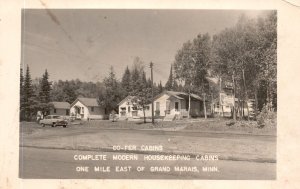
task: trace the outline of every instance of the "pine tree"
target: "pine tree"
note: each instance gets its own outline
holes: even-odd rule
[[[172,64],[171,67],[170,72],[168,80],[165,85],[165,89],[168,90],[173,90],[173,83],[174,83],[173,79],[173,75]]]
[[[134,96],[137,90],[138,91],[140,87],[139,85],[141,84],[139,84],[140,80],[140,74],[138,69],[136,68],[135,67],[132,71],[131,78],[130,93],[130,95]]]
[[[179,90],[179,87],[177,82],[174,78],[173,83],[173,85],[172,90],[177,91]]]
[[[20,105],[20,120],[23,120],[24,118],[24,81],[23,70],[21,67],[20,72],[20,103],[19,101]]]
[[[39,99],[39,110],[40,110],[45,114],[50,111],[51,106],[52,107],[50,103],[50,97],[51,83],[47,80],[49,79],[49,75],[47,70],[46,69],[41,80],[40,86],[40,90],[38,95]]]
[[[158,93],[162,93],[163,91],[163,87],[161,81],[160,82],[158,86]]]
[[[124,96],[128,96],[131,90],[131,85],[130,87],[131,83],[131,74],[129,69],[128,66],[127,66],[122,78],[122,86],[125,91],[126,95]]]
[[[24,115],[26,120],[29,121],[31,120],[36,110],[36,106],[37,102],[35,98],[34,91],[32,86],[32,82],[30,72],[28,64],[27,66],[24,83],[23,89],[24,95]]]

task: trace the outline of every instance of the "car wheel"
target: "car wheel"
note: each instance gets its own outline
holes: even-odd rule
[[[64,128],[68,127],[66,126],[68,125],[63,125]]]
[[[56,124],[54,123],[53,122],[52,127],[56,127]]]
[[[43,128],[44,126],[45,128],[45,124],[41,124]]]

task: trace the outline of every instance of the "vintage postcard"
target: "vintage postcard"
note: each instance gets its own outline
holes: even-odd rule
[[[234,179],[276,179],[277,51],[277,10],[192,10],[76,9],[22,9],[22,54],[20,78],[20,178],[64,178],[73,179],[87,178],[114,179]]]
[[[90,7],[76,2],[74,6],[61,5],[46,1],[37,1],[31,5],[26,3],[19,8],[19,62],[14,65],[15,97],[14,132],[14,172],[17,184],[6,176],[6,188],[14,186],[25,188],[36,185],[33,183],[49,183],[48,187],[80,188],[105,182],[107,187],[138,187],[131,182],[142,182],[150,188],[159,183],[173,182],[174,188],[186,185],[192,188],[206,186],[214,181],[214,187],[223,187],[221,181],[227,184],[248,182],[258,186],[269,188],[278,185],[292,187],[284,172],[282,160],[297,164],[283,154],[282,145],[291,150],[296,149],[295,145],[283,139],[292,123],[282,120],[286,114],[283,99],[297,99],[285,92],[287,68],[283,67],[290,58],[283,47],[291,46],[290,55],[296,52],[297,46],[287,42],[288,33],[285,29],[288,10],[300,9],[288,3],[282,2],[261,4],[262,8],[256,7],[253,3],[223,8],[213,3],[209,6],[199,4],[195,7],[178,3],[174,6],[103,6],[101,3]],[[292,68],[289,74],[294,75]]]

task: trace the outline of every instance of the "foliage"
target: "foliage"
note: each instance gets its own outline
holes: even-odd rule
[[[20,106],[20,116],[19,114],[20,118],[18,119],[22,120],[25,119],[24,112],[24,99],[25,101],[24,96],[24,81],[23,70],[21,67],[20,72],[20,100],[19,98]]]
[[[122,82],[121,83],[123,88],[126,93],[125,96],[129,95],[130,91],[131,83],[131,73],[128,67],[129,66],[127,66],[124,73],[122,78]]]
[[[22,93],[23,91],[23,99],[21,105],[21,112],[25,113],[24,114],[24,119],[27,121],[31,121],[36,111],[37,107],[37,103],[38,103],[33,89],[31,77],[30,72],[28,64],[27,66],[24,81],[23,88]]]
[[[178,86],[177,82],[173,76],[173,71],[172,66],[173,68],[172,64],[171,67],[170,72],[168,80],[165,85],[165,89],[167,90],[171,90],[176,91],[178,90]]]
[[[152,83],[150,79],[147,79],[144,69],[142,60],[140,58],[136,58],[133,65],[133,69],[131,73],[131,89],[129,95],[134,96],[131,100],[132,104],[134,104],[138,110],[142,110],[144,115],[144,122],[146,122],[146,118],[145,114],[146,106],[150,104],[151,102],[152,92],[152,88],[151,90]]]
[[[276,121],[277,115],[276,117],[276,112],[272,111],[270,111],[270,107],[267,107],[271,105],[269,104],[265,104],[262,109],[258,116],[257,117],[257,123],[259,128],[268,127],[276,127]]]
[[[245,100],[247,96],[254,98],[256,93],[258,97],[258,107],[262,108],[263,104],[268,103],[272,105],[268,106],[276,109],[276,103],[273,103],[277,97],[276,87],[277,79],[276,81],[277,60],[276,55],[277,47],[276,18],[276,12],[274,11],[265,17],[261,17],[257,19],[249,19],[244,16],[241,16],[238,22],[234,27],[225,29],[213,38],[213,60],[212,66],[214,74],[228,81],[233,76],[236,81],[236,91],[237,97]],[[244,73],[244,79],[243,76],[243,71]]]
[[[158,85],[158,93],[162,93],[164,89],[162,85],[161,80],[160,83]]]
[[[104,81],[104,84],[105,90],[99,93],[98,100],[100,106],[105,107],[107,111],[111,112],[112,110],[116,110],[118,106],[118,104],[124,97],[123,91],[121,87],[119,82],[117,80],[112,66],[110,69],[110,71],[108,77],[105,77],[103,83]]]
[[[199,94],[201,94],[204,92],[208,92],[208,83],[206,77],[208,74],[209,65],[210,61],[211,47],[211,40],[209,34],[201,35],[199,34],[192,42],[188,41],[184,43],[182,48],[178,51],[175,57],[174,67],[176,78],[177,79],[184,82],[186,90]]]
[[[51,97],[50,96],[51,87],[51,83],[48,81],[49,77],[48,71],[46,69],[41,80],[39,92],[38,97],[38,109],[44,113],[42,114],[45,114],[50,111],[50,110],[53,106],[50,102]]]
[[[53,82],[52,87],[52,89],[50,93],[51,99],[53,101],[65,101],[71,103],[75,101],[77,97],[82,97],[93,98],[97,97],[104,88],[103,84],[99,82],[95,83],[91,82],[83,82],[77,79],[76,80],[72,80],[68,81],[68,80],[64,81],[60,80],[56,82]]]

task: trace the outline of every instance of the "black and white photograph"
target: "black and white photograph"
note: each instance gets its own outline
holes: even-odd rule
[[[21,41],[19,119],[19,166],[18,175],[20,179],[116,179],[189,180],[276,180],[277,176],[277,20],[278,10],[230,9],[127,9],[25,9],[21,9]]]

